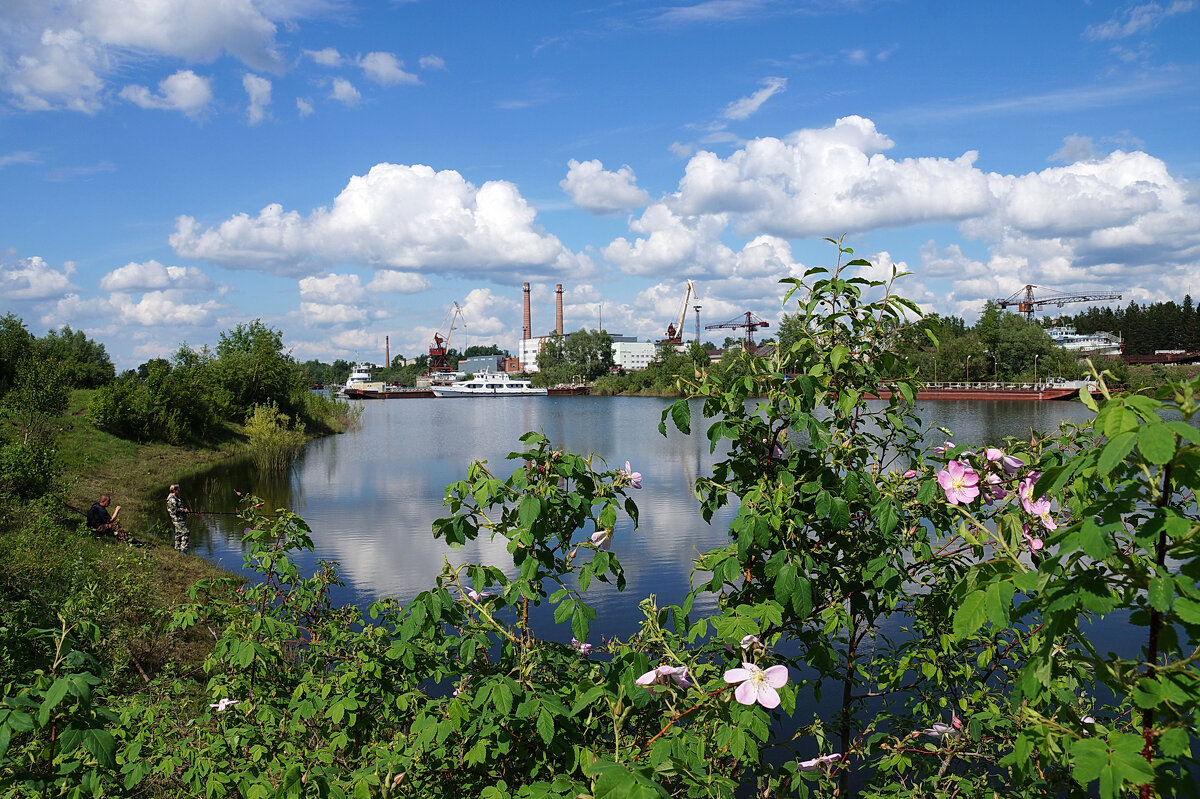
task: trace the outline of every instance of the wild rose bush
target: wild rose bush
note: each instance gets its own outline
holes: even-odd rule
[[[1092,424],[1025,441],[924,444],[925,428],[913,409],[918,376],[890,350],[897,334],[923,325],[916,307],[882,284],[854,276],[862,263],[838,242],[838,264],[785,281],[805,324],[791,348],[747,361],[735,379],[699,374],[686,387],[701,402],[707,438],[728,452],[696,486],[704,517],[735,504],[728,545],[697,557],[692,592],[675,606],[644,599],[645,622],[629,641],[591,638],[590,586],[597,580],[624,587],[620,558],[637,557],[637,547],[614,547],[613,530],[624,517],[636,524],[640,473],[558,450],[543,435],[527,434],[506,478],[479,462],[446,491],[447,516],[433,530],[454,547],[483,535],[504,539],[512,563],[446,567],[433,586],[404,606],[386,599],[363,611],[332,606],[328,590],[339,582],[333,563],[301,575],[292,555],[313,545],[307,525],[292,513],[265,514],[248,499],[246,539],[259,580],[228,596],[203,583],[176,616],[179,628],[205,624],[217,638],[202,685],[181,674],[116,705],[116,759],[83,763],[105,795],[510,797],[815,796],[1167,796],[1195,792],[1200,601],[1195,488],[1200,481],[1200,435],[1192,425],[1198,382],[1171,386],[1158,397],[1104,395]],[[1108,654],[1098,622],[1145,631],[1142,652]],[[45,743],[26,713],[21,727],[0,738],[0,762]],[[660,430],[692,431],[691,405],[683,400],[666,410]],[[546,605],[563,631],[534,629],[529,614]],[[716,595],[716,612],[700,616],[691,609],[702,595]],[[884,385],[892,399],[870,399]]]

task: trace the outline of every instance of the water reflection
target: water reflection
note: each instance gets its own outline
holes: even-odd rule
[[[250,463],[231,464],[183,486],[184,497],[195,508],[226,512],[236,507],[236,491],[256,493],[271,507],[287,508],[302,515],[312,528],[317,551],[304,565],[312,567],[318,559],[339,561],[345,586],[335,599],[364,604],[386,595],[405,601],[432,584],[444,561],[510,563],[503,541],[477,540],[456,551],[431,537],[432,522],[446,513],[441,503],[446,485],[464,478],[470,460],[485,460],[496,475],[505,477],[520,464],[505,457],[522,448],[518,438],[530,429],[545,434],[558,447],[582,454],[594,453],[616,469],[627,460],[644,475],[643,489],[633,493],[640,510],[640,528],[634,532],[628,523],[617,526],[613,545],[626,570],[629,585],[622,596],[606,586],[596,586],[591,596],[600,614],[596,629],[602,635],[626,635],[637,626],[639,600],[654,592],[662,603],[678,602],[687,590],[694,555],[724,544],[733,508],[721,509],[710,526],[702,520],[692,486],[725,452],[710,453],[698,402],[692,403],[694,434],[686,437],[671,429],[665,438],[656,431],[662,411],[671,403],[666,399],[577,397],[479,399],[412,399],[365,403],[360,429],[311,443],[287,476],[260,475]],[[919,413],[925,426],[954,429],[957,443],[992,444],[1006,436],[1029,437],[1031,430],[1049,431],[1063,420],[1081,421],[1089,415],[1082,405],[1072,402],[942,401],[927,403]],[[241,528],[234,516],[210,515],[192,521],[192,551],[236,571],[242,566]],[[940,442],[943,434],[933,431],[927,438]]]

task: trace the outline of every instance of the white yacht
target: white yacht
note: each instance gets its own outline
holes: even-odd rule
[[[382,389],[382,383],[371,381],[370,366],[364,363],[356,363],[352,368],[345,384],[338,388],[336,396],[344,398],[348,396],[350,391]]]
[[[480,372],[469,379],[462,380],[450,385],[434,385],[433,390],[436,397],[462,397],[485,396],[492,397],[515,396],[547,396],[547,388],[534,388],[529,380],[511,378],[505,373]]]
[[[1055,344],[1069,351],[1076,352],[1081,356],[1118,356],[1122,354],[1124,345],[1120,338],[1109,332],[1101,331],[1089,334],[1079,334],[1073,326],[1057,326],[1048,329],[1047,332]]]

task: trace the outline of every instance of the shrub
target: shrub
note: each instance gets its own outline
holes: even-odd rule
[[[279,472],[286,470],[301,452],[305,441],[305,426],[300,420],[290,427],[291,419],[285,414],[281,413],[274,403],[254,406],[245,423],[252,459],[261,470]]]

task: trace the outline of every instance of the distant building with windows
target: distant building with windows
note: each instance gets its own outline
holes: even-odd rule
[[[651,342],[638,342],[635,336],[612,335],[613,343],[612,347],[614,366],[625,371],[645,370],[657,354],[657,346]]]

